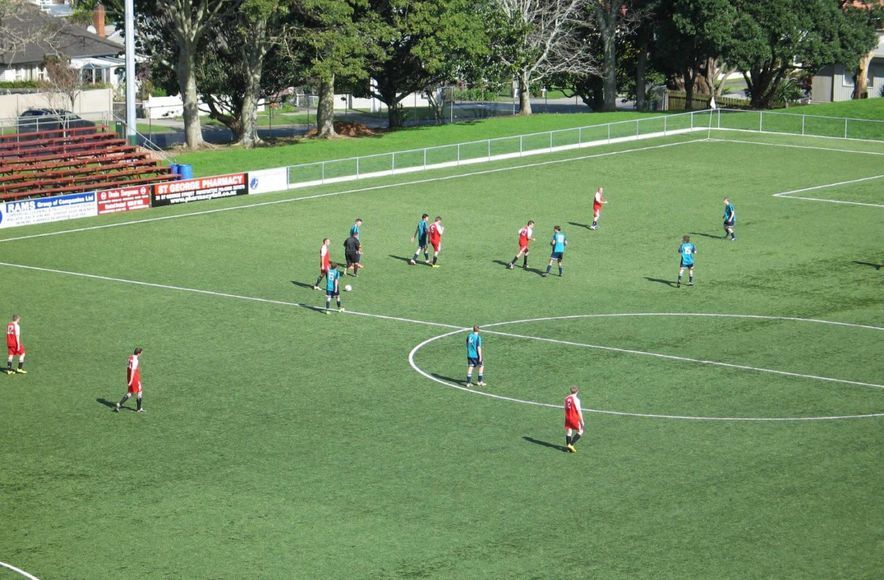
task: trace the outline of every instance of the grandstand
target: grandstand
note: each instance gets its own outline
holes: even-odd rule
[[[0,135],[0,200],[13,200],[34,197],[108,189],[137,185],[146,185],[169,181],[178,177],[154,153],[129,144],[104,127],[89,126],[58,128],[43,131]]]

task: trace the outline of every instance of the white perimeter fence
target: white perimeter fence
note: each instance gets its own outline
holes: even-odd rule
[[[707,132],[714,129],[880,141],[884,142],[884,121],[840,118],[778,112],[718,109],[642,118],[625,121],[418,149],[287,166],[289,188],[304,187],[472,164],[518,157],[674,135]]]

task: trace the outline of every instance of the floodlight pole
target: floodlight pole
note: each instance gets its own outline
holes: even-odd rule
[[[135,50],[134,17],[134,0],[125,0],[125,41],[126,99],[126,130],[127,140],[130,145],[137,145],[135,100],[136,92]]]

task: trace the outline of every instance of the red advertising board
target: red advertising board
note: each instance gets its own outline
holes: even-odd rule
[[[150,208],[151,204],[151,186],[147,185],[124,188],[120,188],[97,192],[96,195],[99,215],[111,213],[124,212]]]
[[[248,194],[248,184],[245,172],[242,173],[155,184],[152,199],[152,207],[184,203],[242,195]]]

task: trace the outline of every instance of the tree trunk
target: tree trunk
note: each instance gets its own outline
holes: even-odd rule
[[[875,52],[870,52],[860,57],[859,65],[855,77],[854,89],[851,99],[862,99],[868,97],[868,73],[869,65]]]
[[[647,109],[646,100],[646,95],[647,87],[646,74],[648,58],[650,38],[650,28],[647,26],[642,26],[639,31],[639,35],[637,43],[638,52],[638,56],[636,64],[636,75],[635,79],[636,85],[636,99],[635,106],[636,110],[643,111]]]
[[[317,108],[317,137],[322,138],[332,138],[337,136],[334,127],[334,97],[335,75],[331,73],[323,76],[319,79],[319,100]]]
[[[518,90],[519,104],[519,115],[532,115],[532,110],[530,98],[530,73],[524,68],[519,74]]]
[[[685,66],[683,74],[685,91],[685,110],[688,111],[693,110],[693,101],[695,78],[696,71],[690,66]]]
[[[240,119],[242,126],[242,132],[238,140],[241,145],[248,148],[252,148],[262,142],[258,132],[257,113],[258,103],[260,99],[264,59],[268,49],[267,32],[267,21],[262,21],[255,24],[254,29],[254,41],[246,44],[246,52],[244,60],[245,66],[246,85],[240,109]]]
[[[602,28],[603,50],[603,81],[604,103],[602,109],[604,111],[616,111],[617,90],[616,67],[616,27],[614,22],[605,22]]]
[[[188,148],[195,149],[204,146],[199,115],[199,110],[197,86],[195,72],[195,57],[192,44],[181,44],[179,48],[177,74],[177,78],[183,103],[183,113],[186,143]]]

